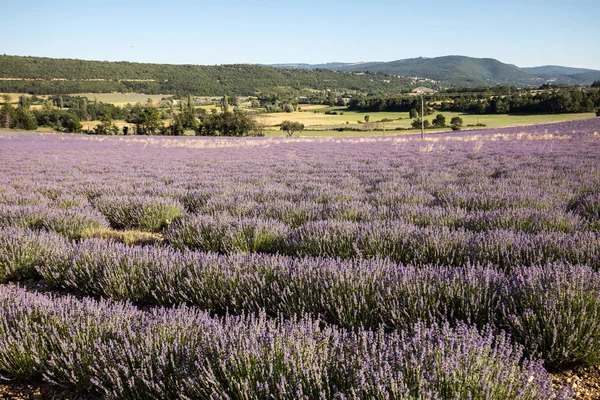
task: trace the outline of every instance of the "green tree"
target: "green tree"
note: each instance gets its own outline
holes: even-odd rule
[[[367,122],[369,122],[370,117],[369,115],[365,115],[364,117],[364,121]]]
[[[223,96],[221,100],[220,99],[220,104],[221,110],[223,113],[228,112],[228,101],[227,96]]]
[[[235,96],[228,96],[227,100],[228,102],[228,104],[235,106],[239,106],[239,99]]]
[[[6,101],[0,109],[0,127],[7,129],[13,128],[16,122],[16,113],[15,108],[11,105],[9,101]]]
[[[136,105],[132,109],[127,122],[135,125],[135,134],[140,135],[152,135],[156,134],[161,125],[160,120],[160,115],[155,107],[151,106],[146,106]]]
[[[432,125],[435,127],[445,127],[446,125],[446,119],[444,115],[442,114],[438,114],[435,119],[433,119]]]
[[[451,119],[451,126],[452,130],[460,130],[463,124],[463,119],[457,116]]]
[[[289,121],[285,120],[281,124],[280,130],[285,131],[289,137],[293,136],[294,133],[297,132],[304,130],[305,127],[304,124],[297,122]]]
[[[59,127],[57,130],[64,132],[74,133],[81,132],[82,128],[83,128],[80,120],[77,116],[72,113],[68,112],[62,112],[54,111],[59,113],[60,117],[59,118]]]
[[[201,122],[196,132],[197,135],[208,136],[246,136],[254,129],[253,122],[243,111],[237,110],[233,112],[228,111],[223,113],[213,112],[202,116]]]
[[[422,124],[420,118],[413,120],[413,122],[411,124],[412,128],[415,129],[421,129]],[[426,129],[428,129],[431,125],[430,121],[427,119],[426,118],[423,122],[423,127]]]
[[[28,97],[21,95],[23,96],[19,96],[18,106],[29,110],[32,104],[32,101],[30,97]]]
[[[418,118],[419,117],[419,113],[415,108],[411,109],[409,113],[409,117],[412,119]]]
[[[19,106],[16,110],[15,115],[15,119],[14,128],[19,129],[29,130],[33,130],[37,129],[38,125],[35,117],[31,111],[27,108],[23,106]]]
[[[97,125],[94,129],[94,133],[100,135],[119,135],[119,128],[114,125],[111,116],[106,115],[101,118],[101,123]]]

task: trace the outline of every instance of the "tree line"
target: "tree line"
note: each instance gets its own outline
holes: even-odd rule
[[[194,106],[190,95],[186,102],[180,100],[178,108],[174,106],[174,102],[169,100],[158,106],[149,101],[145,104],[128,105],[121,107],[96,101],[90,102],[86,97],[74,96],[54,96],[44,100],[39,100],[42,104],[41,108],[31,109],[34,102],[31,97],[21,96],[16,107],[12,105],[10,96],[4,95],[4,102],[0,108],[0,128],[11,129],[34,130],[41,126],[46,126],[60,132],[99,134],[100,135],[183,135],[192,131],[197,135],[208,136],[264,136],[264,127],[255,118],[237,107],[231,109],[227,95],[220,100],[220,113],[216,108],[210,112]],[[84,130],[81,121],[97,120],[101,122],[92,129]],[[125,120],[129,125],[119,129],[114,123],[114,119]],[[163,122],[171,118],[171,123],[167,125]]]
[[[452,97],[437,95],[427,95],[425,107],[438,110],[479,114],[505,114],[512,113],[535,114],[570,113],[592,112],[600,107],[600,89],[594,89],[584,90],[571,88],[549,90],[533,93],[519,93],[503,95],[473,94],[465,95],[460,93]],[[419,110],[421,106],[421,98],[417,96],[391,96],[357,96],[351,99],[348,105],[349,110],[362,111],[375,111],[408,112],[412,110]]]

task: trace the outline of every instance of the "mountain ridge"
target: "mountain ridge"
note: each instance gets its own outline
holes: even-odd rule
[[[382,62],[364,62],[348,63],[334,62],[323,64],[307,64],[303,63],[289,64],[273,64],[274,67],[280,67],[310,69],[316,69],[320,68],[351,72],[377,72],[408,77],[416,77],[432,79],[451,86],[519,85],[535,86],[547,83],[556,83],[588,85],[596,80],[600,80],[600,70],[551,65],[535,67],[526,67],[522,68],[512,64],[508,64],[492,58],[477,58],[458,55],[450,55],[438,57],[421,57]]]

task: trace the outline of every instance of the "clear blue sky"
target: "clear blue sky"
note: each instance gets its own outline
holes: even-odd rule
[[[0,38],[0,54],[41,56],[59,58],[182,64],[275,63],[303,62],[308,63],[371,61],[386,61],[423,56],[461,55],[493,58],[523,67],[549,64],[600,69],[600,0],[468,1],[414,1],[382,0],[362,1],[348,0],[210,1],[155,1],[73,0],[45,1],[3,0],[0,15],[2,34]]]

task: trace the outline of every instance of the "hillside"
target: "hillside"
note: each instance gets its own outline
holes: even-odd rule
[[[416,58],[399,60],[387,62],[341,63],[319,64],[318,68],[326,68],[334,70],[350,72],[367,71],[407,77],[421,77],[439,81],[446,85],[459,87],[496,85],[501,84],[533,86],[545,83],[541,78],[523,71],[516,66],[502,63],[494,59],[481,59],[462,56],[445,56],[433,58]],[[299,68],[310,69],[316,67],[305,64],[294,64]]]
[[[521,68],[525,71],[536,75],[551,83],[558,83],[578,85],[587,85],[595,81],[600,80],[600,71],[591,69],[566,67],[562,66],[555,66],[544,66],[528,68]]]
[[[368,71],[408,77],[419,77],[431,79],[441,82],[445,85],[459,87],[499,85],[537,86],[546,83],[558,83],[586,85],[600,79],[600,71],[588,69],[557,66],[545,66],[529,68],[520,68],[514,65],[506,64],[494,59],[486,58],[482,59],[462,56],[443,56],[445,57],[404,59],[388,62],[335,63],[323,64],[280,64],[274,66],[284,66],[306,69],[324,68],[341,71]]]
[[[590,72],[600,72],[595,70],[583,68],[577,68],[561,66],[551,65],[546,65],[548,66],[528,67],[520,68],[524,71],[536,75],[572,75],[585,73]]]
[[[330,70],[281,69],[272,67],[246,64],[209,66],[131,63],[133,62],[110,62],[13,56],[0,56],[0,92],[28,92],[34,94],[48,94],[94,92],[137,92],[151,94],[191,94],[203,96],[230,95],[254,95],[260,92],[277,92],[285,89],[302,90],[325,90],[348,91],[367,93],[397,93],[406,92],[416,85],[410,79],[384,75],[380,73],[361,74]]]
[[[433,58],[415,58],[382,63],[368,63],[357,65],[344,66],[339,70],[349,71],[363,70],[405,76],[420,76],[444,82],[453,86],[480,86],[502,84],[535,85],[540,83],[536,77],[521,70],[516,66],[502,63],[494,59],[479,59],[461,56],[446,56]]]

